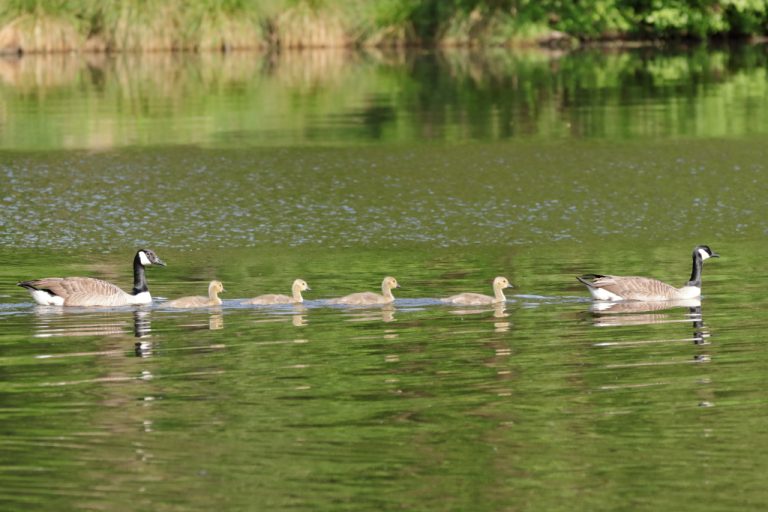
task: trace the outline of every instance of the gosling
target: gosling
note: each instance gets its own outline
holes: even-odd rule
[[[179,298],[171,301],[166,304],[168,307],[175,308],[198,308],[222,305],[222,301],[218,296],[218,294],[225,291],[222,282],[217,280],[214,280],[210,282],[208,289],[208,297],[200,296],[191,296]]]
[[[503,291],[504,289],[513,287],[506,277],[498,276],[493,280],[493,286],[494,296],[490,296],[476,293],[462,293],[441,299],[442,302],[457,305],[469,305],[467,306],[497,304],[506,302],[506,298]]]
[[[392,289],[400,287],[397,281],[394,277],[388,276],[383,279],[381,287],[382,294],[378,294],[373,292],[367,292],[355,293],[342,297],[329,300],[328,304],[349,305],[365,305],[388,304],[393,303],[395,299],[392,293]]]
[[[311,290],[306,281],[299,279],[293,281],[292,290],[292,296],[277,294],[267,294],[258,296],[240,303],[246,305],[260,305],[283,304],[298,304],[303,303],[302,291],[307,291]]]

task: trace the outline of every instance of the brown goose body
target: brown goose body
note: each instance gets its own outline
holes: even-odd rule
[[[694,289],[695,287],[686,286],[681,288],[676,288],[657,279],[634,276],[592,275],[577,277],[579,281],[588,286],[590,290],[599,290],[592,295],[600,300],[656,301],[691,298],[700,295],[700,289]]]
[[[101,307],[150,304],[152,301],[145,275],[145,266],[154,265],[166,266],[152,250],[142,249],[135,254],[133,265],[134,285],[131,293],[126,292],[117,286],[104,280],[86,277],[45,278],[20,282],[18,286],[28,289],[33,299],[41,305]]]
[[[660,301],[692,299],[700,297],[702,284],[701,278],[703,261],[711,257],[720,257],[705,245],[695,247],[692,254],[693,266],[690,280],[683,287],[677,288],[656,279],[637,276],[625,276],[590,274],[577,277],[579,281],[585,285],[594,299],[606,301]]]

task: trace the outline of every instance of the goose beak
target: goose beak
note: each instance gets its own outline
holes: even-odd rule
[[[711,257],[720,257],[720,255],[716,253],[713,252],[710,256]]]
[[[162,266],[166,266],[166,263],[161,260],[160,258],[156,258],[156,259],[153,263],[153,264]]]

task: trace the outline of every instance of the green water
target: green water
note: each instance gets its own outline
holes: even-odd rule
[[[22,510],[762,510],[766,503],[765,329],[766,135],[765,52],[757,48],[569,54],[334,55],[330,54],[123,57],[88,62],[73,58],[1,61],[0,206],[0,509]],[[689,278],[691,248],[706,242],[723,257],[705,262],[701,307],[597,312],[574,276],[586,272],[650,275],[680,286]],[[90,275],[130,288],[132,256],[138,247],[152,247],[169,266],[147,269],[154,306],[97,310],[38,308],[15,282],[43,276]],[[463,291],[488,293],[495,275],[506,275],[515,285],[504,308],[448,308],[437,299]],[[377,287],[386,274],[401,283],[394,306],[365,309],[329,306],[325,299]],[[210,310],[176,311],[163,307],[164,300],[203,292],[214,277],[225,282],[224,305]],[[238,300],[264,293],[286,293],[297,276],[310,282],[304,306],[245,307]]]

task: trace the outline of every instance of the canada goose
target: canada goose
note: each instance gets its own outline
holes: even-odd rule
[[[462,293],[441,299],[442,302],[458,305],[486,305],[506,302],[506,298],[502,289],[513,287],[506,277],[498,276],[493,280],[493,286],[494,296],[490,296],[476,293]]]
[[[698,245],[692,252],[693,264],[691,277],[684,287],[676,288],[655,279],[633,276],[620,276],[589,274],[577,277],[579,281],[586,285],[593,298],[597,300],[614,301],[628,300],[643,301],[661,301],[700,298],[702,282],[701,278],[702,262],[711,257],[720,257],[705,245]]]
[[[305,281],[301,279],[295,279],[292,285],[292,296],[290,296],[279,294],[269,294],[258,296],[241,303],[244,304],[261,305],[303,303],[302,291],[312,290]]]
[[[127,293],[115,285],[100,279],[84,277],[49,278],[19,282],[18,285],[29,290],[34,300],[40,305],[73,306],[116,306],[150,304],[152,300],[148,287],[145,275],[145,266],[154,265],[166,266],[152,250],[142,249],[136,253],[133,263],[134,284],[131,293]]]
[[[394,277],[388,276],[383,279],[381,287],[383,294],[379,294],[372,292],[366,292],[356,293],[327,301],[330,304],[359,305],[388,304],[394,302],[395,298],[392,294],[392,289],[400,287],[397,281]]]
[[[222,301],[218,296],[218,294],[225,291],[222,282],[217,280],[214,280],[209,283],[208,292],[208,297],[200,296],[189,296],[169,301],[166,305],[173,308],[197,308],[221,305]]]

